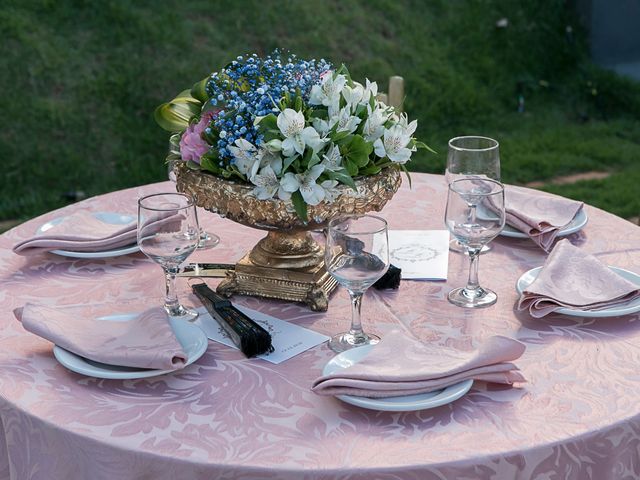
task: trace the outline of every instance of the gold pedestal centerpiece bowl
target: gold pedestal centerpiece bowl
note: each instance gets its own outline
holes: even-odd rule
[[[278,199],[260,200],[251,194],[253,186],[226,180],[204,172],[191,170],[185,164],[177,167],[177,190],[192,196],[198,206],[241,224],[269,232],[236,265],[235,270],[230,272],[217,288],[218,292],[228,297],[234,294],[257,296],[305,303],[314,311],[326,311],[328,307],[328,297],[337,284],[324,267],[324,246],[317,242],[311,232],[323,229],[332,217],[347,214],[362,214],[372,211],[380,211],[396,192],[401,184],[400,172],[395,168],[386,168],[377,174],[356,179],[357,191],[345,185],[333,202],[308,207],[308,222],[302,221],[290,203]]]
[[[335,68],[324,60],[307,60],[276,51],[264,58],[254,54],[241,56],[156,109],[154,116],[159,126],[172,133],[168,161],[176,164],[177,190],[192,195],[197,205],[241,224],[269,232],[237,264],[217,288],[222,295],[245,294],[307,303],[313,310],[325,311],[328,307],[328,296],[337,284],[324,267],[323,241],[317,243],[313,232],[321,230],[336,216],[380,211],[401,185],[401,173],[414,152],[428,146],[413,137],[418,123],[379,99],[377,83],[366,80],[364,85],[353,80],[345,66]]]

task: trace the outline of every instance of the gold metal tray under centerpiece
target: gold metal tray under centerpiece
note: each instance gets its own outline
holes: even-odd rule
[[[337,284],[324,267],[324,246],[316,241],[310,232],[323,229],[333,217],[348,214],[362,214],[372,211],[380,211],[396,192],[401,184],[400,172],[395,168],[387,168],[377,174],[356,179],[357,191],[347,186],[338,187],[342,190],[332,203],[323,202],[316,206],[308,206],[308,223],[299,218],[291,203],[277,199],[261,200],[252,195],[253,186],[223,179],[201,171],[195,171],[182,164],[176,168],[178,191],[191,195],[198,206],[243,225],[268,231],[267,236],[260,240],[236,265],[235,271],[230,271],[216,289],[219,293],[228,297],[238,294],[302,302],[315,311],[326,311],[328,307],[328,297]]]

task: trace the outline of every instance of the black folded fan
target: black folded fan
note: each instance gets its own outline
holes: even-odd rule
[[[229,336],[234,343],[247,357],[251,357],[273,351],[271,334],[262,327],[246,315],[234,307],[229,300],[223,297],[212,290],[204,283],[192,285],[193,290],[207,310],[218,322]]]

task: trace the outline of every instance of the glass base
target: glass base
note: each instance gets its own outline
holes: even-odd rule
[[[467,249],[456,239],[452,239],[449,243],[449,250],[454,252],[461,253],[468,255]],[[483,245],[479,253],[482,254],[489,252],[492,248],[488,245]]]
[[[473,290],[467,289],[466,286],[452,290],[448,295],[449,302],[457,306],[468,308],[478,308],[491,306],[497,302],[497,295],[494,291],[480,287]]]
[[[164,307],[170,317],[191,322],[195,320],[200,314],[194,309],[190,307],[186,307],[180,304],[179,305],[170,307],[166,305]]]
[[[357,335],[347,332],[345,333],[337,334],[330,339],[328,345],[331,350],[338,353],[354,348],[367,345],[375,345],[381,340],[377,335],[364,333]]]
[[[212,248],[216,246],[220,243],[220,239],[217,235],[203,231],[202,231],[199,238],[199,242],[196,248],[203,250]]]

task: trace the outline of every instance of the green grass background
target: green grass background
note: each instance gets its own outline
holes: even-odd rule
[[[89,195],[166,179],[165,157],[168,137],[151,119],[154,108],[238,55],[249,52],[265,54],[278,47],[305,57],[325,57],[336,64],[347,63],[354,78],[376,80],[385,89],[389,75],[402,75],[406,82],[405,110],[419,122],[418,136],[440,153],[436,155],[420,152],[410,163],[412,171],[443,172],[448,138],[461,134],[482,134],[500,140],[504,182],[547,181],[556,176],[594,170],[612,172],[610,178],[561,186],[549,185],[545,189],[588,202],[626,218],[640,214],[640,84],[595,67],[589,60],[586,36],[564,0],[495,1],[489,0],[330,0],[322,1],[84,0],[4,0],[0,6],[0,119],[0,158],[3,162],[0,195],[0,219],[24,219],[65,204],[64,192],[80,190]],[[525,98],[525,113],[516,112],[519,93]],[[508,28],[495,28],[499,18],[508,18]]]

